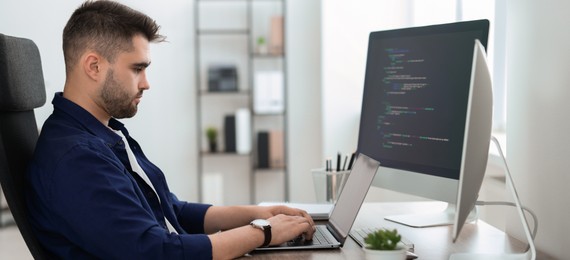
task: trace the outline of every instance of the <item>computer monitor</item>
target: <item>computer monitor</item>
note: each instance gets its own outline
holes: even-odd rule
[[[449,203],[445,211],[432,214],[390,216],[389,220],[416,227],[443,225],[456,223],[458,235],[469,213],[474,207],[486,168],[492,121],[492,99],[490,79],[483,48],[487,45],[489,25],[488,19],[374,32],[370,32],[357,153],[363,153],[381,163],[373,184],[374,186]]]

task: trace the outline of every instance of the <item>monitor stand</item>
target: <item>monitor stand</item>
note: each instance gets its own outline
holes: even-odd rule
[[[448,203],[447,207],[443,211],[431,213],[419,214],[395,215],[385,217],[386,220],[394,222],[408,226],[418,228],[449,225],[454,225],[454,219],[456,212],[455,208],[457,208],[455,204]],[[478,215],[476,206],[475,208],[474,206],[465,222],[472,222],[476,220]]]
[[[518,195],[515,185],[506,160],[501,148],[499,141],[492,135],[491,140],[496,146],[501,157],[506,177],[506,184],[508,187],[514,200],[519,218],[523,226],[524,232],[528,243],[528,247],[526,251],[521,253],[500,253],[496,254],[474,253],[455,253],[450,256],[449,260],[477,260],[481,259],[492,260],[536,260],[536,249],[533,236],[524,212],[523,211],[523,207]]]

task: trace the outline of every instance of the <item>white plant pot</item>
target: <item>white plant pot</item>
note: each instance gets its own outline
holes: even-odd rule
[[[365,253],[365,259],[368,260],[404,260],[406,259],[407,247],[403,245],[398,245],[396,249],[394,250],[375,250],[364,248],[363,249]]]

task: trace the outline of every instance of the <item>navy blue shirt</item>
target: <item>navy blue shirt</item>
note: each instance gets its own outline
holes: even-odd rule
[[[109,127],[123,132],[138,162],[156,189],[156,193],[131,169],[123,139],[81,107],[63,97],[61,93],[56,93],[53,100],[54,112],[44,123],[27,176],[29,186],[27,197],[31,223],[42,245],[57,258],[70,259],[212,259],[212,249],[210,240],[204,233],[204,217],[209,205],[179,201],[170,191],[162,171],[147,159],[138,143],[131,137],[122,123],[114,119],[110,120]],[[166,217],[179,234],[169,232],[165,222]]]

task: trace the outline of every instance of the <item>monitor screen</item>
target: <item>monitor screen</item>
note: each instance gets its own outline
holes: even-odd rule
[[[474,39],[479,39],[486,48],[489,22],[487,20],[374,32],[370,33],[358,146],[358,152],[364,153],[380,162],[383,167],[398,169],[457,180],[459,176],[461,164],[473,54]]]

